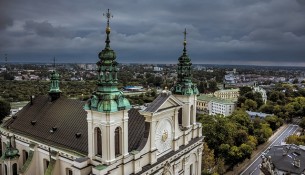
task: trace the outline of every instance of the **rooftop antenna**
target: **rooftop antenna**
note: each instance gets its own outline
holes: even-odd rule
[[[53,71],[55,71],[56,67],[56,60],[54,56],[53,58]]]
[[[8,59],[7,54],[4,54],[5,60],[5,64],[6,72],[8,72]]]

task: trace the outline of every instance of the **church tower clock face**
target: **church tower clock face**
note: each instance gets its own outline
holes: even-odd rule
[[[158,153],[156,154],[160,154],[170,149],[171,148],[172,140],[172,128],[171,124],[169,120],[162,120],[160,121],[159,121],[156,129],[155,140],[156,146],[158,150]]]

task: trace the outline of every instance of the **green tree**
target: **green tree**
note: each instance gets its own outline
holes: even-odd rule
[[[10,103],[4,100],[5,99],[0,99],[0,119],[2,122],[3,118],[4,118],[10,114],[10,110],[11,108]]]
[[[292,83],[295,84],[299,83],[299,80],[296,78],[295,78]]]
[[[242,152],[244,160],[246,158],[250,159],[251,157],[252,151],[253,153],[253,148],[250,146],[246,144],[242,144],[240,147],[240,151]]]
[[[300,121],[299,125],[302,129],[304,132],[305,126],[305,117],[302,117],[301,121]]]
[[[214,151],[210,149],[209,149],[208,145],[204,142],[203,146],[202,159],[202,170],[205,172],[209,172],[214,168],[215,164]]]
[[[252,92],[252,88],[247,86],[242,87],[238,88],[241,90],[239,92],[240,96],[244,96],[246,93],[251,92]]]
[[[254,100],[248,99],[247,99],[244,104],[244,108],[247,110],[252,110],[250,111],[255,110],[257,109],[257,104]]]
[[[231,165],[234,165],[238,163],[242,160],[243,156],[243,154],[240,149],[240,148],[236,146],[232,146],[230,149],[230,151],[228,153],[228,161],[225,162],[229,163],[230,161]]]
[[[283,119],[276,117],[278,116],[271,115],[273,116],[267,116],[263,119],[270,125],[270,128],[274,131],[280,127],[283,123]]]
[[[218,158],[216,161],[216,167],[215,168],[217,173],[221,175],[222,175],[226,172],[224,159],[222,158]]]

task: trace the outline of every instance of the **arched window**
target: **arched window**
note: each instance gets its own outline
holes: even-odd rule
[[[115,130],[115,155],[116,157],[121,155],[121,128],[119,127],[118,126]]]
[[[102,156],[102,134],[100,128],[96,128],[95,130],[96,130],[95,134],[96,132],[96,154]]]
[[[18,175],[17,172],[17,164],[15,162],[12,167],[13,171],[13,175]]]
[[[73,173],[72,169],[68,168],[66,168],[66,175],[73,175]]]

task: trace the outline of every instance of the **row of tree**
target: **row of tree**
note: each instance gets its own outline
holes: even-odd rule
[[[204,158],[207,160],[203,160],[203,171],[206,173],[211,171],[211,165],[216,166],[218,161],[224,160],[225,164],[229,165],[231,167],[244,160],[251,157],[252,152],[256,149],[257,146],[267,141],[272,134],[277,129],[283,124],[283,120],[275,116],[268,116],[264,119],[256,118],[251,120],[248,114],[244,110],[240,109],[234,112],[231,116],[226,117],[215,115],[217,116],[205,115],[199,115],[198,120],[202,123],[203,129],[203,134],[205,137],[205,141],[207,145],[214,153],[217,161],[212,162],[205,162],[212,158]],[[215,160],[214,158],[211,159]]]

